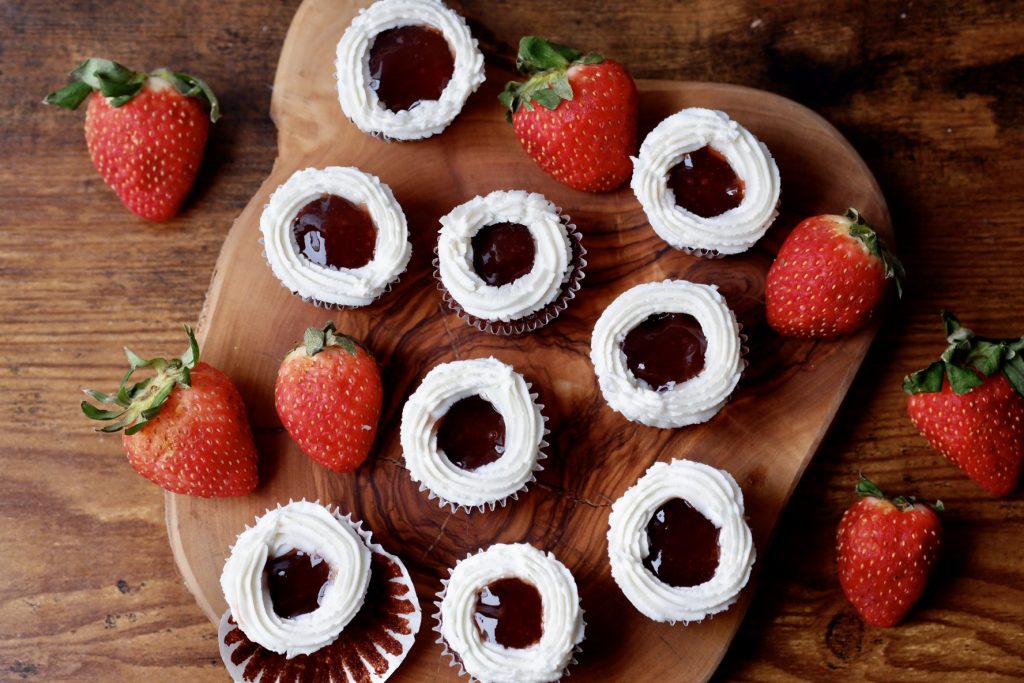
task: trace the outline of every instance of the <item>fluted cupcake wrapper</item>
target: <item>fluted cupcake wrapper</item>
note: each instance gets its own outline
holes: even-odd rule
[[[543,308],[522,318],[506,321],[482,319],[470,314],[453,298],[444,285],[440,272],[440,265],[436,245],[434,251],[435,257],[432,262],[437,288],[442,294],[443,299],[450,310],[467,323],[481,331],[500,336],[516,336],[530,333],[539,329],[553,321],[566,309],[581,287],[581,282],[585,276],[585,268],[588,264],[585,256],[587,252],[582,243],[582,235],[568,215],[564,214],[558,209],[560,218],[566,229],[566,233],[569,239],[572,256],[568,278],[557,298]]]
[[[229,609],[221,618],[218,629],[218,639],[221,657],[235,683],[353,683],[366,680],[383,683],[397,670],[413,645],[422,620],[422,610],[410,575],[402,560],[372,540],[372,532],[363,528],[362,522],[353,521],[350,514],[342,515],[336,507],[332,513],[338,520],[352,527],[371,551],[372,573],[365,603],[361,610],[332,643],[309,655],[302,655],[289,659],[285,655],[272,652],[249,640],[233,620]]]

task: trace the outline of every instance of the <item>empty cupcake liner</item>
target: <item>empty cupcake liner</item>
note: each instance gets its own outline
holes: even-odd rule
[[[353,521],[350,514],[343,515],[335,508],[333,514],[339,521],[351,525],[371,551],[371,578],[364,605],[356,616],[332,643],[308,655],[301,655],[291,658],[268,650],[248,639],[232,618],[229,609],[221,618],[218,629],[218,639],[221,657],[233,681],[237,683],[358,683],[366,681],[381,683],[389,678],[399,667],[413,645],[422,620],[422,612],[410,574],[401,559],[372,540],[372,532],[363,528],[362,522]]]
[[[543,308],[522,318],[506,321],[482,319],[467,313],[448,291],[441,278],[437,247],[434,248],[435,257],[432,262],[437,287],[449,309],[469,324],[481,331],[500,336],[517,336],[536,331],[554,320],[566,309],[581,287],[581,282],[585,276],[584,270],[588,263],[585,257],[587,251],[582,243],[582,235],[568,215],[564,214],[558,209],[569,240],[572,254],[568,278],[557,298]]]

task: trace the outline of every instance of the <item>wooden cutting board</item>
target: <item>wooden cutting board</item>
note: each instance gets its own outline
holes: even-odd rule
[[[268,507],[302,497],[339,505],[367,523],[379,542],[406,560],[425,610],[424,626],[410,655],[393,681],[455,680],[431,633],[434,595],[448,569],[469,552],[496,542],[527,542],[552,551],[575,573],[589,625],[573,680],[705,680],[715,671],[750,602],[753,584],[729,611],[699,624],[669,626],[648,621],[626,601],[610,577],[605,538],[610,504],[655,461],[686,457],[728,469],[742,486],[759,557],[763,558],[777,519],[824,435],[876,333],[877,325],[833,343],[785,340],[773,334],[764,321],[764,276],[783,237],[804,216],[856,207],[891,241],[890,219],[882,193],[860,156],[832,126],[803,106],[769,93],[723,84],[641,81],[641,134],[684,106],[724,109],[767,144],[782,170],[782,214],[765,239],[744,255],[711,261],[673,251],[653,233],[629,188],[605,196],[575,192],[551,180],[524,155],[495,98],[509,74],[494,70],[445,134],[421,142],[391,143],[363,134],[345,119],[337,102],[333,66],[335,44],[362,3],[349,0],[306,0],[295,15],[283,48],[274,85],[271,113],[278,127],[279,156],[270,175],[231,228],[217,264],[199,325],[204,359],[231,375],[246,401],[262,459],[260,488],[243,499],[207,500],[167,494],[167,524],[173,552],[186,584],[212,622],[226,609],[217,579],[234,537]],[[629,286],[668,277],[718,284],[749,336],[749,366],[730,403],[708,424],[677,430],[661,430],[630,423],[604,404],[588,356],[591,329],[604,307]],[[430,368],[441,362],[492,355],[515,366],[540,394],[551,431],[548,461],[529,491],[506,508],[486,513],[450,513],[419,492],[404,468],[398,435],[402,403]],[[581,292],[556,322],[525,338],[500,338],[477,331],[446,310],[433,279],[431,265],[439,218],[462,201],[498,188],[540,191],[566,211],[583,232],[589,263]],[[273,276],[262,254],[257,221],[270,193],[296,169],[351,164],[378,175],[392,187],[409,220],[414,255],[396,288],[364,310],[326,311],[293,297]],[[288,440],[273,409],[273,383],[281,357],[301,340],[304,328],[329,320],[366,342],[382,365],[386,397],[375,452],[355,475],[341,476],[312,463]]]

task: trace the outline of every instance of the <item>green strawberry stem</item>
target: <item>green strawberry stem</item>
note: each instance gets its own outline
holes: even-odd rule
[[[878,498],[884,500],[889,500],[898,508],[902,511],[906,511],[921,501],[917,498],[913,496],[898,496],[890,500],[881,490],[876,484],[869,479],[862,473],[860,473],[856,491],[859,496]],[[944,506],[940,499],[932,503],[925,503],[938,512],[943,512]]]
[[[219,103],[211,88],[202,80],[188,74],[160,68],[150,74],[132,70],[116,62],[104,59],[89,58],[71,72],[72,82],[60,89],[47,95],[42,102],[73,110],[94,92],[101,92],[114,108],[122,106],[139,94],[148,78],[157,77],[166,80],[182,95],[202,100],[209,106],[211,121],[216,122],[220,117]]]
[[[997,339],[977,336],[969,329],[961,325],[959,320],[950,312],[943,310],[941,314],[948,344],[938,360],[921,370],[908,375],[904,380],[903,389],[910,394],[941,392],[944,378],[948,379],[951,388],[955,394],[961,395],[984,383],[984,378],[1001,371],[1019,394],[1024,398],[1024,337],[1016,339]]]
[[[328,321],[323,328],[311,327],[307,328],[304,334],[304,345],[307,355],[311,357],[332,346],[338,346],[343,348],[353,356],[357,354],[356,347],[360,343],[349,336],[338,333],[333,322]]]
[[[199,361],[200,351],[192,329],[187,324],[184,328],[189,340],[189,347],[181,356],[169,360],[162,358],[144,359],[125,347],[130,366],[115,394],[106,394],[88,389],[83,390],[86,395],[101,404],[116,405],[120,409],[102,410],[86,401],[81,402],[82,412],[91,419],[112,422],[96,430],[104,432],[114,432],[124,429],[125,434],[131,435],[142,429],[148,421],[155,417],[176,387],[189,388],[191,383],[191,371]],[[129,385],[129,381],[137,369],[151,368],[157,373],[153,376]]]
[[[531,77],[524,83],[509,81],[499,96],[499,100],[506,109],[506,119],[511,122],[513,114],[523,106],[532,112],[534,102],[553,111],[563,100],[573,100],[573,92],[567,73],[571,66],[579,64],[596,64],[605,60],[602,56],[592,53],[585,55],[574,48],[549,41],[537,36],[524,36],[520,41],[516,65],[519,72]]]
[[[893,254],[879,238],[874,228],[867,224],[858,210],[854,208],[849,208],[844,216],[851,221],[849,234],[863,243],[871,253],[880,259],[883,265],[884,274],[887,279],[893,279],[897,290],[898,297],[902,299],[903,287],[906,276],[904,267],[897,257]]]

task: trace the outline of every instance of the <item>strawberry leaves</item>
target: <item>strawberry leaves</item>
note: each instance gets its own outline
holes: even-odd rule
[[[948,345],[938,360],[924,369],[908,375],[904,380],[903,389],[910,394],[941,392],[944,377],[949,380],[950,386],[955,394],[962,395],[983,384],[985,378],[1002,371],[1018,394],[1024,396],[1024,338],[1002,340],[977,337],[970,329],[963,327],[954,315],[942,310],[941,315],[943,319]]]
[[[531,78],[524,83],[513,81],[507,83],[504,90],[499,95],[499,100],[506,109],[506,119],[511,123],[513,115],[522,107],[533,112],[535,103],[549,110],[555,110],[561,102],[574,100],[574,93],[568,78],[568,68],[576,64],[588,65],[602,63],[605,59],[600,55],[592,53],[585,55],[575,48],[552,42],[537,36],[524,36],[520,41],[516,65],[518,70]]]
[[[351,355],[355,357],[357,341],[348,336],[338,333],[333,322],[328,321],[323,328],[311,327],[307,328],[304,334],[303,345],[308,356],[313,357],[328,347],[335,346],[341,347]]]
[[[873,255],[879,258],[883,266],[884,274],[886,279],[893,279],[896,287],[898,297],[902,299],[903,286],[906,276],[904,267],[897,257],[886,246],[879,238],[875,230],[866,223],[859,211],[853,208],[849,208],[844,216],[851,221],[849,228],[849,234],[863,243]]]

